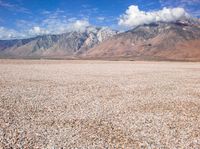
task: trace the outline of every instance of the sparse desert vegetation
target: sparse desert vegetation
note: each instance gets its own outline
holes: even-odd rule
[[[34,148],[51,148],[59,149],[64,148],[68,149],[81,148],[124,148],[128,149],[139,148],[164,148],[162,149],[180,148],[189,149],[200,148],[200,63],[168,62],[154,62],[90,61],[64,61],[42,60],[0,60],[0,148],[25,148],[29,149]]]

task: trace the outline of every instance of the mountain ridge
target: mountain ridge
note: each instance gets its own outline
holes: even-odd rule
[[[137,26],[137,27],[121,33],[117,31],[107,28],[103,28],[89,27],[83,32],[77,31],[69,32],[57,35],[47,35],[35,37],[27,39],[11,40],[0,40],[0,57],[5,58],[5,57],[16,58],[65,58],[88,59],[121,59],[121,58],[129,60],[177,60],[196,61],[200,61],[200,21],[197,19],[189,19],[185,20],[179,20],[175,22],[159,22]]]
[[[55,57],[64,56],[72,56],[78,54],[76,53],[81,53],[87,50],[95,45],[100,43],[112,36],[118,33],[117,32],[117,31],[109,29],[104,27],[100,28],[90,27],[86,27],[88,28],[84,31],[74,31],[56,35],[44,35],[26,39],[3,40],[0,40],[0,55],[3,57],[17,57],[21,58],[32,57],[50,57],[57,56]]]
[[[103,43],[92,48],[85,53],[82,57],[87,57],[100,59],[103,58],[111,58],[109,59],[118,58],[124,58],[136,60],[147,60],[151,59],[156,60],[185,60],[200,61],[200,25],[196,23],[192,23],[184,20],[185,21],[179,21],[167,23],[165,22],[160,22],[154,23],[147,25],[141,25],[133,29],[117,35],[112,38],[108,41],[103,42]]]

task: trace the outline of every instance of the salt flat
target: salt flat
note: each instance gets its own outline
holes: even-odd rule
[[[0,60],[0,148],[57,148],[99,148],[124,148],[128,149],[139,148],[200,148],[200,63],[172,62],[163,62],[99,61],[72,61],[40,60]]]

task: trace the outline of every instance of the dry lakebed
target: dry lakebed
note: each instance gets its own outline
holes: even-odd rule
[[[200,63],[196,62],[155,62],[133,61],[114,61],[48,60],[0,60],[0,148],[5,149],[36,149],[105,149],[147,149],[200,149]]]

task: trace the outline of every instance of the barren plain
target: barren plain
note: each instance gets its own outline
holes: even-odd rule
[[[85,61],[27,60],[0,60],[0,148],[11,149],[9,148],[40,149],[59,149],[63,148],[70,149],[102,149],[107,148],[111,149],[115,148],[132,149],[146,148],[151,149],[170,149],[174,148],[181,149],[200,148],[200,63],[180,62],[144,62],[140,61],[136,62],[132,61]]]

